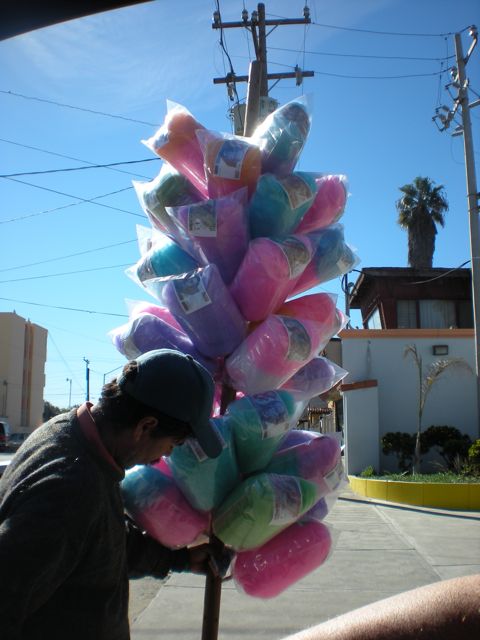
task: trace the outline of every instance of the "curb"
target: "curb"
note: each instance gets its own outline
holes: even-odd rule
[[[351,489],[356,493],[362,496],[386,501],[413,505],[417,506],[464,510],[480,510],[480,483],[430,483],[406,482],[387,480],[378,480],[348,476]]]

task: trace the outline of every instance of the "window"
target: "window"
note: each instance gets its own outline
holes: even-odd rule
[[[420,328],[444,328],[455,327],[457,326],[455,305],[455,301],[451,300],[419,300],[420,322]]]
[[[378,307],[377,307],[367,320],[367,328],[370,329],[382,329],[380,314]]]
[[[397,328],[417,328],[417,305],[415,300],[398,300],[397,303]]]

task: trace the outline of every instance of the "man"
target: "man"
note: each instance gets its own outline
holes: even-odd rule
[[[208,456],[217,457],[221,451],[221,444],[209,422],[213,399],[214,383],[209,373],[190,356],[171,350],[159,350],[146,353],[125,366],[119,378],[104,386],[97,405],[86,403],[69,413],[55,417],[36,430],[18,450],[0,481],[0,633],[2,640],[125,640],[129,638],[128,609],[128,578],[149,575],[163,578],[171,571],[205,572],[211,551],[208,545],[173,551],[158,544],[125,519],[119,486],[126,469],[138,464],[149,464],[170,453],[188,437],[195,437]]]

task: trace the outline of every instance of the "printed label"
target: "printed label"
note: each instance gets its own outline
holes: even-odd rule
[[[341,482],[345,477],[343,464],[341,459],[337,464],[324,478],[325,481],[330,490],[331,491],[335,490]]]
[[[241,172],[245,156],[248,150],[248,145],[244,144],[237,140],[225,140],[219,150],[215,161],[213,174],[216,176],[236,180],[240,179]]]
[[[216,237],[217,233],[217,219],[216,204],[213,200],[212,202],[189,207],[188,212],[188,218],[187,222],[188,226],[188,232],[195,237]]]
[[[352,253],[348,246],[345,245],[341,256],[337,262],[337,267],[339,270],[339,274],[344,274],[352,268]]]
[[[195,438],[189,438],[185,440],[185,444],[188,446],[198,462],[202,462],[208,458],[203,449],[199,443]]]
[[[151,257],[147,255],[137,268],[137,275],[140,281],[143,282],[146,280],[152,279],[157,277],[152,264]]]
[[[289,524],[297,520],[300,514],[301,506],[301,490],[297,479],[290,477],[286,481],[279,482],[274,488],[275,497],[274,498],[273,515],[270,524],[275,525],[282,525]],[[273,482],[275,486],[275,480]]]
[[[293,174],[280,179],[278,179],[288,198],[291,209],[294,210],[298,208],[313,198],[313,194],[311,189],[309,186],[300,176]]]
[[[310,253],[305,244],[298,239],[292,236],[289,236],[280,243],[278,243],[286,258],[289,266],[290,278],[291,279],[295,278],[301,275],[311,258]]]
[[[194,312],[212,303],[211,300],[205,288],[200,276],[197,274],[192,274],[188,278],[180,279],[174,279],[173,281],[174,290],[179,303],[184,313],[189,314]]]
[[[281,320],[287,331],[289,342],[286,358],[289,360],[304,361],[309,357],[312,347],[310,337],[305,328],[298,320],[285,316],[281,316]]]
[[[270,391],[262,394],[258,394],[249,398],[252,405],[257,412],[261,424],[262,432],[262,439],[265,439],[283,434],[289,429],[289,413],[283,401],[275,391]]]

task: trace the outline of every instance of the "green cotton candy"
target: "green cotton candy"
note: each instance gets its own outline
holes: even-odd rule
[[[296,420],[297,403],[289,392],[277,390],[244,397],[231,404],[228,409],[226,414],[233,433],[239,467],[242,473],[247,474],[262,470],[270,461],[279,443],[287,431],[295,425],[291,424]]]
[[[230,491],[240,482],[240,476],[236,462],[230,427],[224,417],[211,419],[224,443],[223,450],[217,458],[208,458],[195,440],[188,440],[181,446],[175,448],[170,457],[169,463],[175,482],[192,507],[200,511],[209,511],[221,504]]]
[[[231,547],[236,551],[252,549],[262,545],[298,519],[317,502],[317,489],[313,483],[294,477],[262,473],[244,480],[228,497],[213,515],[213,529],[216,536],[226,545]]]

